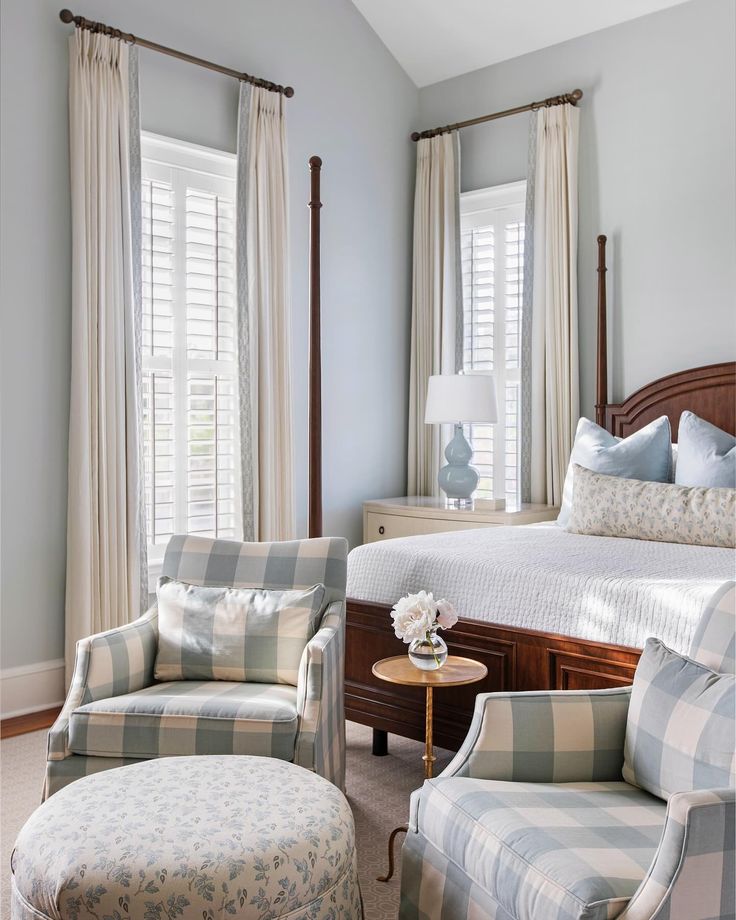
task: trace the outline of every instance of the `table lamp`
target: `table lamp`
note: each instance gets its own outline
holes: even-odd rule
[[[454,436],[445,449],[446,464],[439,472],[438,480],[440,488],[446,493],[446,506],[463,511],[474,507],[473,495],[478,485],[479,475],[476,469],[469,465],[474,453],[463,432],[463,423],[496,423],[497,417],[494,377],[486,374],[463,374],[458,375],[432,375],[429,379],[425,412],[425,424],[454,424]],[[500,509],[506,503],[501,500],[493,504]]]

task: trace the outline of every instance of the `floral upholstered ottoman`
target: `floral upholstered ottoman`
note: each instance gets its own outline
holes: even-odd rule
[[[335,785],[303,768],[269,757],[228,756],[163,757],[83,777],[56,793],[36,810],[20,833],[12,858],[12,920],[191,920],[237,918],[361,920],[362,913],[357,874],[353,817],[347,801]]]

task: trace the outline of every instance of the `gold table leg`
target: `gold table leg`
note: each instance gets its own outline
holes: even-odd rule
[[[425,752],[423,758],[425,769],[425,779],[431,779],[433,775],[433,765],[436,759],[433,750],[433,687],[429,684],[426,688],[425,735]],[[388,858],[389,866],[387,875],[377,877],[377,881],[388,882],[394,875],[394,846],[396,834],[408,832],[408,825],[403,825],[396,828],[391,832],[388,843]]]
[[[425,764],[425,779],[431,779],[433,776],[433,765],[436,759],[433,753],[433,689],[431,685],[426,686],[425,737],[425,753],[422,758]]]

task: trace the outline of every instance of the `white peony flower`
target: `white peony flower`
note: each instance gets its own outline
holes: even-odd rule
[[[401,599],[394,605],[391,615],[396,636],[408,644],[415,639],[425,637],[428,631],[434,627],[437,607],[432,594],[422,591],[417,594],[408,596]]]
[[[457,623],[458,619],[457,613],[453,605],[445,599],[441,599],[436,602],[437,612],[437,622],[438,626],[444,629],[449,629]]]

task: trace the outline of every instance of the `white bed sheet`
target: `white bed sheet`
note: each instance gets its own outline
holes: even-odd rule
[[[657,636],[677,651],[687,651],[696,624],[709,597],[723,581],[734,577],[735,553],[728,549],[571,534],[552,523],[513,527],[495,527],[380,541],[355,548],[348,557],[347,596],[391,605],[404,594],[426,589],[453,602],[462,617],[640,648],[648,636]]]

